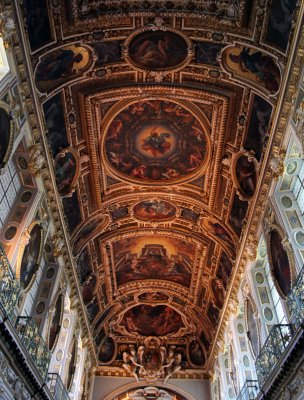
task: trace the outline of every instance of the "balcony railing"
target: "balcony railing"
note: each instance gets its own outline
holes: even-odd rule
[[[286,324],[281,324],[279,325],[274,325],[266,341],[257,358],[255,363],[258,381],[261,388],[264,385],[271,372],[276,366],[291,341],[293,334],[293,330],[292,325]]]
[[[259,385],[257,380],[246,380],[246,381],[241,390],[239,394],[236,399],[237,400],[255,400],[259,392]]]
[[[38,370],[45,380],[48,369],[50,361],[51,354],[48,348],[40,334],[38,327],[36,323],[32,318],[26,317],[18,317],[16,321],[15,328],[17,333],[23,344],[32,358]]]
[[[291,320],[294,325],[298,328],[299,326],[304,324],[304,266],[293,285],[291,290],[287,298],[287,303],[291,316]]]
[[[59,374],[55,373],[49,373],[48,376],[48,385],[50,392],[52,395],[54,400],[69,400],[69,396],[67,391],[63,383]]]
[[[0,303],[2,308],[8,317],[11,319],[13,318],[14,314],[15,307],[19,298],[20,292],[20,287],[19,283],[15,278],[10,266],[10,265],[3,248],[0,244]]]

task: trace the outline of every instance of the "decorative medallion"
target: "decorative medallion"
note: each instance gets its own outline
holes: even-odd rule
[[[136,68],[140,70],[159,71],[178,70],[184,67],[190,60],[194,54],[193,46],[188,38],[169,28],[162,30],[148,30],[146,29],[140,33],[136,32],[129,37],[124,44],[124,56],[127,62],[129,62]]]
[[[34,222],[30,227],[28,231],[28,236],[24,237],[27,241],[24,248],[21,248],[22,260],[21,258],[20,264],[18,261],[16,272],[16,276],[20,281],[21,287],[25,290],[30,288],[34,280],[35,275],[39,267],[42,255],[43,239],[43,232],[42,228],[39,224]]]
[[[122,178],[142,184],[155,185],[163,185],[174,182],[182,182],[190,180],[195,176],[203,172],[208,162],[210,153],[210,146],[206,128],[196,114],[184,105],[176,102],[159,99],[137,101],[123,108],[114,116],[106,127],[103,137],[103,145],[107,161],[112,173]]]
[[[147,221],[153,221],[160,222],[172,219],[176,216],[176,207],[170,203],[166,201],[158,200],[151,200],[149,201],[143,201],[135,205],[133,209],[133,214],[137,219]]]
[[[55,164],[54,168],[55,172],[56,183],[58,191],[61,196],[66,196],[70,194],[74,190],[79,177],[80,168],[79,163],[79,158],[76,151],[71,148],[67,148],[60,151],[55,158]]]

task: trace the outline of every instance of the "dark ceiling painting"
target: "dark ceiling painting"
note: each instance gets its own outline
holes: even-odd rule
[[[43,230],[39,224],[34,224],[34,226],[30,229],[28,242],[24,248],[20,265],[17,269],[17,276],[19,279],[21,288],[24,290],[28,289],[33,282],[36,273],[39,267],[39,264],[42,256],[43,236]]]
[[[234,77],[243,80],[256,87],[263,92],[265,89],[272,94],[276,93],[279,88],[281,79],[280,70],[275,60],[268,54],[262,52],[250,47],[240,46],[234,46],[236,47],[231,47],[224,51],[223,60],[224,64]]]
[[[11,129],[10,119],[9,115],[5,109],[1,108],[0,109],[0,138],[1,136],[0,145],[0,168],[2,167],[7,157],[12,140]]]
[[[183,325],[181,316],[175,310],[168,306],[161,305],[157,306],[139,305],[127,311],[124,316],[122,323],[130,333],[137,333],[143,336],[165,336],[173,334],[176,334]]]
[[[273,273],[274,279],[278,286],[279,292],[286,296],[289,292],[291,288],[291,268],[289,259],[286,251],[283,246],[283,240],[280,234],[277,230],[272,230],[269,234],[269,248],[271,268]]]
[[[132,39],[129,45],[129,54],[130,58],[135,65],[141,68],[147,69],[160,70],[175,67],[182,63],[187,58],[187,42],[180,36],[167,30],[159,31],[150,31],[141,33]]]
[[[106,131],[104,146],[107,159],[112,168],[121,175],[135,181],[142,181],[148,183],[162,183],[167,181],[178,180],[190,177],[199,172],[207,163],[209,156],[209,144],[205,128],[193,113],[178,103],[161,100],[150,100],[133,103],[119,112],[111,122]]]
[[[273,0],[266,6],[243,0],[214,2],[154,1],[65,1],[25,0],[23,10],[31,51],[32,68],[45,121],[45,137],[52,159],[52,173],[57,185],[75,260],[81,304],[92,331],[92,348],[99,363],[98,373],[107,375],[113,366],[117,374],[134,378],[123,366],[123,351],[131,345],[141,347],[149,335],[161,346],[176,346],[182,357],[177,374],[203,378],[212,370],[215,354],[224,326],[222,315],[227,310],[228,298],[234,293],[240,255],[249,236],[254,206],[263,187],[263,175],[273,138],[272,119],[281,95],[281,82],[285,82],[285,73],[297,10],[295,0]],[[280,294],[285,297],[291,286],[290,265],[285,255],[280,234],[274,232],[271,237],[272,273]],[[249,312],[250,332],[253,323]]]
[[[267,141],[268,137],[267,137],[270,119],[272,111],[272,107],[270,103],[266,101],[262,98],[260,96],[254,95],[252,102],[250,113],[250,117],[246,137],[244,144],[244,148],[248,150],[253,150],[258,161],[261,159],[263,148]]]
[[[201,42],[195,42],[195,61],[198,63],[206,64],[214,66],[220,66],[218,59],[224,46],[224,45],[211,42],[203,42],[199,41]]]
[[[265,40],[270,44],[278,48],[285,52],[289,41],[290,33],[292,25],[292,19],[295,8],[297,1],[295,0],[272,0],[271,6],[267,24],[266,31]]]
[[[43,108],[46,124],[47,131],[46,136],[48,140],[51,151],[54,157],[56,156],[60,149],[65,148],[69,146],[66,129],[65,122],[63,106],[63,98],[60,92],[49,99],[43,104]]]
[[[90,63],[90,51],[85,47],[74,45],[70,45],[53,51],[42,58],[37,67],[35,75],[38,90],[41,92],[49,92],[80,75],[87,69]]]
[[[58,191],[61,196],[65,196],[70,193],[75,186],[79,175],[79,158],[76,152],[72,149],[64,149],[58,153],[55,159],[55,165],[54,167],[55,171],[56,183]]]
[[[52,39],[51,25],[49,19],[47,0],[26,0],[23,2],[24,6],[25,22],[29,40],[32,51],[36,50],[50,42]]]

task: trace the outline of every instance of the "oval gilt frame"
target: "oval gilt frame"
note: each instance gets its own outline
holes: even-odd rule
[[[194,46],[191,40],[187,36],[176,30],[172,28],[161,26],[156,27],[154,26],[147,26],[133,32],[124,42],[122,48],[122,58],[135,69],[141,72],[153,71],[162,72],[176,72],[182,69],[190,63],[195,54]],[[145,68],[133,61],[129,53],[130,45],[135,38],[140,35],[149,32],[152,34],[156,32],[169,32],[174,34],[178,36],[184,40],[187,47],[187,54],[184,60],[176,65],[170,67],[156,68]]]
[[[23,289],[23,293],[27,293],[31,288],[33,283],[41,261],[43,251],[44,241],[44,231],[38,220],[34,220],[30,225],[24,234],[23,239],[20,246],[16,267],[16,277],[20,282],[22,260],[24,252],[28,242],[25,238],[29,238],[32,231],[36,225],[38,225],[40,229],[41,237],[40,245],[34,273],[29,283],[26,288]]]
[[[0,173],[2,172],[6,165],[11,155],[13,147],[14,139],[14,122],[12,118],[10,116],[10,107],[6,102],[2,101],[0,101],[0,108],[4,110],[7,114],[10,121],[10,125],[9,138],[7,148],[2,161],[0,159]]]

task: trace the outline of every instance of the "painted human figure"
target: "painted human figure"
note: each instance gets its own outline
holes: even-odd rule
[[[280,73],[279,69],[272,59],[269,55],[263,55],[262,52],[255,52],[251,54],[249,48],[244,47],[238,55],[234,54],[230,54],[230,58],[233,62],[238,63],[241,71],[246,72],[250,72],[256,75],[258,81],[261,81],[270,92],[276,92],[279,88],[280,77]]]

